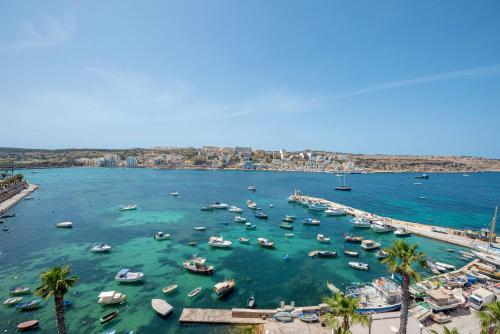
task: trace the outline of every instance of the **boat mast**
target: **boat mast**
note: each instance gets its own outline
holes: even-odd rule
[[[492,220],[490,227],[490,232],[489,243],[490,245],[493,241],[493,237],[495,234],[495,243],[496,241],[496,237],[495,232],[498,209],[498,206],[496,206],[495,211],[495,213]]]

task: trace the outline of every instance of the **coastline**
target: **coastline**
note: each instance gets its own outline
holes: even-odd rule
[[[0,203],[0,213],[4,213],[5,212],[14,206],[28,195],[38,189],[38,185],[34,184],[29,184],[28,188],[22,190],[22,191],[15,195],[7,199]]]

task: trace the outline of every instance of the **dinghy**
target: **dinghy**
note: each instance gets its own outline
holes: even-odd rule
[[[170,314],[173,310],[174,309],[169,303],[162,299],[152,299],[151,301],[151,305],[152,307],[156,312],[164,317]]]
[[[99,319],[100,323],[103,324],[108,322],[112,320],[113,319],[118,316],[119,312],[118,310],[115,310],[103,316]]]

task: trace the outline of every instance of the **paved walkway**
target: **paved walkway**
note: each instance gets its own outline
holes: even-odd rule
[[[6,212],[8,209],[12,207],[20,201],[25,197],[34,191],[38,188],[38,186],[34,184],[29,184],[28,188],[23,190],[17,194],[6,200],[0,203],[0,213]]]

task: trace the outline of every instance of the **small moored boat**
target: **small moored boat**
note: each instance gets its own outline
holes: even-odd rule
[[[24,298],[19,296],[20,297],[11,297],[6,299],[3,303],[5,305],[13,305],[18,303]]]
[[[214,211],[214,208],[211,206],[203,206],[199,209],[202,211]]]
[[[59,222],[61,223],[57,223],[56,226],[58,228],[71,228],[73,227],[73,223],[71,222]]]
[[[201,292],[202,288],[203,287],[198,287],[189,292],[187,296],[190,298],[194,297],[195,296]]]
[[[212,236],[211,238],[210,236],[208,243],[211,247],[218,248],[227,248],[231,247],[232,243],[232,242],[228,240],[224,240],[222,236],[218,237],[216,236]]]
[[[279,227],[284,229],[293,230],[293,225],[285,223],[283,223],[279,225]]]
[[[245,224],[245,228],[248,229],[256,229],[257,226],[248,222]]]
[[[388,257],[388,253],[387,252],[383,250],[380,250],[376,252],[376,257],[379,259],[384,259]]]
[[[152,299],[151,301],[151,305],[155,312],[156,312],[162,316],[166,316],[170,314],[173,310],[174,309],[169,303],[162,299]]]
[[[135,204],[130,204],[126,206],[121,206],[119,209],[119,211],[125,211],[136,210],[138,206]]]
[[[361,244],[361,247],[366,250],[373,250],[378,248],[382,245],[380,243],[370,240],[363,240]]]
[[[41,306],[41,303],[42,299],[37,299],[29,301],[21,302],[15,305],[14,307],[23,310],[28,310],[37,308]]]
[[[110,321],[116,317],[118,316],[119,312],[118,310],[115,310],[111,312],[107,314],[106,314],[99,319],[100,323],[102,324],[106,323]]]
[[[110,252],[112,248],[112,247],[104,243],[99,243],[91,246],[90,251],[96,253],[101,253]]]
[[[394,235],[398,237],[406,237],[411,236],[411,232],[404,228],[400,227],[401,228],[397,228],[394,232]]]
[[[355,269],[361,270],[365,270],[365,271],[369,269],[369,265],[365,263],[357,262],[349,262],[348,265]]]
[[[214,209],[228,209],[229,205],[225,203],[215,202],[213,202],[210,206]]]
[[[30,288],[29,287],[25,287],[19,286],[17,287],[13,287],[9,289],[9,293],[12,295],[15,295],[26,294],[30,292]]]
[[[348,250],[344,250],[344,255],[351,257],[358,257],[359,253],[356,251]]]
[[[347,212],[342,209],[328,208],[330,209],[325,210],[324,212],[326,216],[346,216],[347,214]]]
[[[255,215],[256,218],[261,219],[268,219],[268,216],[262,212],[257,212]]]
[[[205,231],[206,229],[206,227],[204,226],[197,226],[193,227],[194,230],[199,231]]]
[[[115,277],[115,281],[126,283],[130,283],[135,282],[142,281],[145,275],[141,272],[131,272],[129,268],[125,268],[123,269],[122,269],[117,273]]]
[[[26,331],[38,328],[39,326],[39,321],[37,320],[31,320],[23,322],[22,322],[17,325],[17,329],[21,331]]]
[[[241,213],[243,210],[241,208],[234,206],[230,206],[229,209],[230,212],[237,213]]]
[[[294,234],[292,233],[287,233],[286,232],[285,237],[291,238],[294,237]]]
[[[234,217],[234,221],[238,223],[243,223],[247,222],[247,219],[243,217],[239,216],[235,216],[237,217]]]
[[[104,292],[101,292],[98,296],[98,304],[109,305],[116,304],[120,304],[124,302],[127,298],[128,297],[124,294],[119,292],[113,291],[108,291]]]
[[[249,244],[250,240],[250,239],[242,237],[240,237],[239,240],[239,242],[245,244]]]
[[[165,240],[170,239],[171,235],[167,233],[160,231],[156,233],[154,237],[155,240]]]
[[[314,219],[309,218],[305,219],[303,221],[304,226],[305,225],[311,225],[318,226],[320,225],[320,221],[318,219]]]
[[[330,242],[330,238],[325,236],[326,235],[320,234],[318,234],[317,237],[317,241],[321,242],[322,243],[328,243]]]
[[[259,239],[258,237],[258,243],[261,247],[266,248],[274,248],[274,241],[270,240],[269,240],[265,238],[260,237]]]
[[[319,257],[326,257],[328,258],[337,257],[337,253],[336,251],[326,250],[320,250],[316,251],[316,256]]]
[[[174,197],[179,195],[179,193],[174,191],[170,193],[171,196],[175,196]]]
[[[256,187],[254,186],[249,186],[247,189],[250,191],[256,191]]]
[[[348,242],[353,243],[361,243],[363,241],[363,237],[359,236],[355,236],[347,235],[343,238]]]
[[[214,267],[212,266],[208,266],[205,264],[206,260],[206,258],[198,256],[199,255],[195,254],[190,259],[183,262],[183,267],[189,271],[194,273],[203,274],[207,274],[209,275],[213,273]]]

